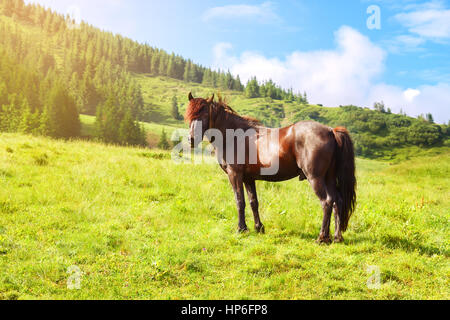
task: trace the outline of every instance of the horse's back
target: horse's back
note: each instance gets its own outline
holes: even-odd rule
[[[332,137],[333,130],[329,127],[317,122],[311,121],[304,121],[295,123],[293,126],[296,132],[296,138],[304,138],[306,142],[308,139],[310,142],[321,141],[328,141],[330,137]]]
[[[258,179],[273,181],[282,181],[291,179],[295,177],[307,175],[308,176],[321,174],[329,168],[334,152],[335,144],[332,129],[317,122],[306,121],[304,122],[299,122],[290,126],[278,129],[270,129],[264,128],[259,132],[258,143],[258,165],[247,167],[247,173]],[[267,167],[273,164],[275,160],[279,162],[279,169],[276,175],[263,177],[256,173],[262,167]]]
[[[335,154],[336,146],[336,142],[332,128],[316,122],[310,121],[303,122],[299,122],[292,126],[295,128],[295,142],[294,151],[299,167],[309,176],[321,176],[326,174],[332,164]]]

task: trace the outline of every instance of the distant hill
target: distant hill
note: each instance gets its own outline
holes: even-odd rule
[[[196,96],[207,96],[219,91],[238,112],[258,118],[267,126],[276,127],[303,120],[314,120],[332,126],[344,125],[349,128],[355,140],[358,155],[368,157],[387,157],[449,147],[450,130],[448,125],[437,125],[429,121],[389,113],[388,106],[377,111],[350,106],[331,108],[309,105],[306,94],[295,93],[291,90],[283,90],[271,81],[262,84],[253,79],[244,86],[239,78],[225,72],[211,70],[182,57],[121,36],[102,31],[85,23],[75,26],[68,18],[37,5],[25,5],[22,0],[0,0],[0,131],[29,133],[64,138],[81,136],[94,137],[108,143],[154,145],[164,129],[168,132],[185,126],[182,117],[187,100],[187,93],[192,90]],[[80,123],[78,114],[84,114]]]
[[[221,93],[232,107],[240,113],[256,117],[269,127],[275,127],[286,126],[297,121],[314,120],[333,127],[340,126],[346,126],[351,131],[354,138],[358,155],[371,158],[380,157],[388,158],[401,156],[406,157],[429,152],[434,153],[438,152],[442,146],[445,150],[450,147],[449,138],[449,127],[433,124],[421,119],[416,119],[403,115],[393,114],[386,111],[379,111],[351,106],[345,106],[338,108],[330,108],[306,104],[295,101],[279,100],[268,98],[246,98],[245,93],[233,91],[223,91]],[[187,102],[187,94],[191,89],[196,96],[207,97],[217,90],[197,84],[187,83],[165,77],[154,77],[147,75],[137,74],[133,76],[141,86],[144,102],[152,111],[151,117],[158,123],[171,127],[184,127],[183,121],[175,121],[171,115],[171,101],[174,95],[180,103],[180,111],[184,112]]]

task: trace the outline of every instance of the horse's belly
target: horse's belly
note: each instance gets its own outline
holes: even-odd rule
[[[279,135],[274,139],[271,134],[264,135],[258,139],[258,167],[253,169],[253,174],[255,179],[259,180],[276,182],[289,180],[297,177],[303,174],[301,169],[298,166],[295,155],[292,152],[293,135],[291,133],[292,129],[288,128],[288,133],[282,133],[278,130]],[[278,136],[284,136],[282,138]]]
[[[273,182],[281,182],[290,180],[294,178],[296,178],[301,174],[292,175],[294,174],[288,174],[284,175],[280,174],[282,175],[266,176],[260,176],[256,178],[255,179],[255,180]]]
[[[284,158],[272,159],[266,163],[247,167],[246,176],[258,180],[276,182],[286,181],[297,177],[302,175],[302,171],[297,165],[295,159],[288,158]]]

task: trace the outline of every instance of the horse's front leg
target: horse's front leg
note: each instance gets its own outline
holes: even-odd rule
[[[256,184],[254,180],[250,181],[245,181],[245,186],[247,190],[249,200],[254,216],[255,224],[255,228],[258,233],[265,233],[265,228],[260,219],[259,209],[259,205],[256,188]]]
[[[245,213],[245,199],[243,183],[243,175],[235,172],[229,172],[228,175],[235,194],[236,203],[238,208],[239,220],[238,231],[242,233],[248,231],[248,228],[246,224]]]

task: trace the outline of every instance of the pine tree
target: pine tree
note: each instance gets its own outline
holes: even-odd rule
[[[160,149],[164,150],[168,150],[170,149],[170,145],[168,141],[167,135],[165,130],[163,129],[161,137],[159,142],[157,146]]]
[[[172,99],[172,107],[171,111],[172,117],[176,120],[181,120],[181,117],[179,112],[178,105],[177,97],[175,96],[173,96]]]
[[[138,123],[136,123],[133,119],[130,111],[128,110],[125,115],[120,124],[118,135],[118,142],[123,145],[143,145],[141,129]]]
[[[168,61],[167,56],[166,54],[162,54],[160,58],[159,65],[158,74],[162,76],[166,76],[167,74],[167,69],[168,71],[167,65],[168,67]]]
[[[247,84],[245,94],[247,98],[255,98],[260,97],[259,86],[258,82],[254,76]]]
[[[382,113],[386,113],[386,111],[385,106],[383,100],[382,102],[378,102],[374,104],[374,108],[375,110],[380,112]]]
[[[239,91],[243,91],[243,86],[240,78],[239,75],[237,75],[235,81],[234,79],[233,90]]]
[[[212,86],[215,88],[219,87],[218,86],[218,73],[216,72],[212,72]]]
[[[200,69],[196,64],[192,63],[191,62],[190,75],[191,76],[189,76],[191,80],[189,81],[196,83],[201,83],[201,73]]]
[[[233,89],[234,81],[233,77],[230,72],[231,71],[228,71],[225,77],[225,83],[226,89],[231,90]]]
[[[50,120],[50,127],[54,137],[57,138],[69,138],[79,136],[81,127],[78,111],[74,100],[70,96],[65,88],[57,82],[51,90],[47,99],[47,104]]]
[[[293,102],[295,99],[292,87],[288,92],[287,99],[285,99],[291,102]]]
[[[28,103],[26,99],[24,99],[22,106],[23,113],[22,115],[22,119],[19,125],[18,131],[27,134],[33,133],[35,131],[36,127],[35,118]]]
[[[175,56],[173,53],[169,59],[167,67],[167,71],[166,73],[168,77],[170,77],[175,78],[176,74],[175,69]]]
[[[267,97],[267,91],[266,84],[264,83],[259,87],[259,91],[260,97],[264,97],[263,98]]]
[[[22,99],[19,95],[15,94],[10,94],[8,97],[8,103],[3,105],[1,108],[0,117],[1,115],[0,122],[0,131],[13,132],[17,131],[19,127],[21,120],[21,111]]]
[[[205,70],[202,81],[202,84],[205,86],[213,86],[213,83],[212,74],[211,70],[207,69],[208,70]]]
[[[120,121],[117,107],[118,103],[116,99],[111,93],[105,103],[101,105],[97,108],[96,125],[96,136],[101,140],[108,143],[119,143],[118,134],[118,129],[120,126]]]
[[[277,93],[276,87],[275,86],[271,79],[266,84],[266,96],[272,98],[272,99],[276,99],[278,98]]]
[[[192,82],[192,78],[191,77],[192,73],[191,69],[192,65],[191,61],[188,61],[185,66],[184,74],[183,76],[183,80],[186,82]]]
[[[54,132],[51,127],[51,119],[49,109],[46,105],[39,119],[39,126],[37,130],[37,133],[44,136],[50,136],[54,135]]]
[[[5,0],[3,4],[3,13],[7,16],[12,16],[14,8],[14,4],[12,0]]]
[[[219,86],[222,90],[226,90],[228,89],[227,76],[225,73],[221,72],[220,75],[219,80],[220,78],[219,83],[220,83]]]
[[[154,75],[158,75],[159,69],[159,60],[160,62],[159,52],[154,52],[151,61],[151,73]]]
[[[3,105],[7,104],[8,100],[8,94],[6,84],[4,82],[0,82],[0,111],[2,106]]]

